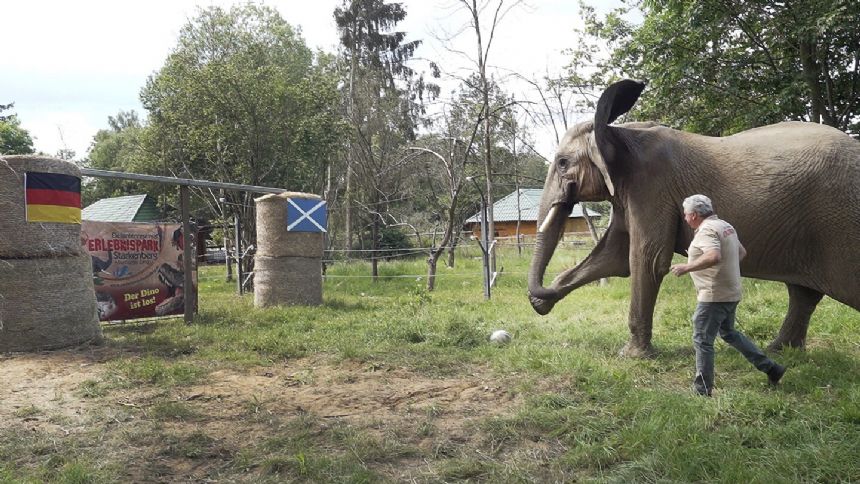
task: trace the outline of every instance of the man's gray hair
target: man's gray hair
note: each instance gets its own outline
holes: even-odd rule
[[[714,214],[714,211],[711,199],[704,195],[700,194],[696,194],[686,198],[683,202],[683,208],[685,213],[695,213],[702,217],[706,217]]]

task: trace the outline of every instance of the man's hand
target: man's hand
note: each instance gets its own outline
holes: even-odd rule
[[[690,272],[688,264],[675,264],[670,267],[670,272],[676,276],[679,277],[689,272]]]
[[[691,263],[685,264],[678,264],[670,266],[670,272],[679,277],[687,273],[697,271],[708,268],[717,264],[721,261],[721,253],[719,249],[713,249],[707,251]]]

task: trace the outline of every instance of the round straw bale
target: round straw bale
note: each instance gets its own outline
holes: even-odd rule
[[[97,305],[93,287],[90,256],[85,254],[75,256],[35,259],[0,259],[0,352],[29,351],[60,348],[101,339],[101,328],[98,320]]]
[[[317,200],[322,200],[318,195],[296,192],[286,192],[276,195],[272,194],[263,196],[255,199],[256,205],[257,254],[268,257],[311,257],[322,258],[323,252],[323,232],[288,232],[287,227],[287,198],[301,198]]]
[[[26,216],[24,176],[27,171],[64,174],[81,177],[80,169],[72,163],[59,159],[29,155],[17,155],[13,156],[0,156],[0,235],[0,258],[33,258],[77,255],[82,253],[80,238],[80,224],[36,222],[27,222]]]
[[[317,258],[291,257],[275,258],[260,256],[258,253],[255,257],[254,282],[254,299],[256,307],[266,307],[276,305],[322,305],[322,287],[321,260]]]

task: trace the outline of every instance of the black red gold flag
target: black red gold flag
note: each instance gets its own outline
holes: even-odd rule
[[[48,222],[81,224],[81,178],[71,175],[53,173],[27,172],[25,176],[25,193],[26,217],[28,222]]]

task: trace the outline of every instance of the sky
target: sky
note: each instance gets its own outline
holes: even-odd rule
[[[35,150],[54,155],[61,149],[75,150],[77,160],[85,158],[96,131],[108,127],[107,118],[123,110],[136,110],[142,119],[147,115],[140,105],[139,93],[149,76],[158,71],[177,42],[180,28],[196,15],[197,9],[215,5],[227,8],[240,2],[229,0],[86,0],[64,1],[36,0],[3,0],[0,4],[4,47],[0,59],[0,104],[15,103],[13,111],[34,139]],[[574,29],[581,24],[575,2],[570,0],[529,0],[511,10],[498,26],[487,64],[499,74],[513,71],[529,76],[561,71],[566,62],[562,51],[575,45]],[[407,33],[407,40],[423,40],[416,57],[437,60],[448,73],[462,72],[476,57],[474,32],[467,30],[469,15],[459,0],[402,0],[408,16],[397,28]],[[308,46],[330,52],[337,51],[337,35],[332,12],[343,0],[269,0],[258,2],[276,9],[287,22],[299,29]],[[619,2],[615,0],[591,1],[601,10]],[[543,150],[552,151],[549,143],[543,143]]]

